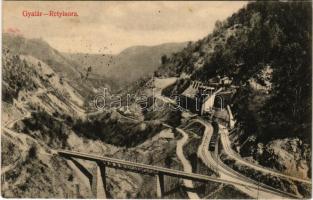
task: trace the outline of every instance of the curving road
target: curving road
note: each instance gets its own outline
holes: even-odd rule
[[[197,155],[203,162],[207,167],[214,171],[214,173],[218,175],[219,177],[218,167],[218,163],[215,162],[215,161],[210,154],[210,153],[208,150],[208,148],[211,136],[207,133],[209,132],[213,132],[213,127],[211,126],[207,126],[205,129],[205,131],[202,138],[202,141],[198,148]],[[201,121],[197,120],[193,121],[196,122],[198,122],[202,124],[203,125]]]
[[[250,167],[256,170],[261,171],[265,173],[293,180],[305,183],[311,184],[311,180],[298,178],[298,177],[291,176],[277,172],[272,170],[256,164],[251,162],[249,162],[241,157],[231,148],[231,144],[230,140],[228,136],[228,132],[227,128],[221,125],[220,126],[220,130],[221,142],[224,150],[226,154],[227,154],[238,162],[242,164]]]
[[[189,161],[185,158],[183,150],[184,145],[185,145],[188,140],[188,134],[185,133],[182,129],[176,128],[177,131],[182,134],[183,137],[179,140],[177,141],[176,152],[178,158],[181,162],[183,166],[184,171],[190,173],[192,173],[192,167]],[[194,188],[192,180],[183,179],[183,182],[187,189],[188,188]],[[191,199],[200,199],[200,198],[197,194],[197,193],[187,191],[188,197]]]
[[[205,126],[205,130],[203,136],[202,142],[198,151],[200,157],[204,163],[219,175],[221,180],[226,180],[238,183],[235,187],[253,198],[276,199],[281,199],[287,196],[295,198],[299,198],[298,196],[280,191],[274,188],[261,184],[242,175],[236,172],[227,166],[222,163],[215,154],[215,152],[208,151],[208,147],[213,131],[213,127],[209,124],[198,119],[195,120]],[[252,187],[242,186],[248,185]],[[216,149],[217,147],[219,145],[216,145]]]
[[[30,118],[31,116],[31,112],[29,112],[24,115],[16,119],[14,119],[5,123],[4,126],[8,128],[13,128],[14,124],[17,123],[17,122],[27,118]]]
[[[177,131],[181,133],[183,136],[177,143],[177,147],[176,152],[178,157],[181,161],[185,170],[177,173],[176,170],[164,169],[160,167],[154,166],[147,166],[142,164],[136,163],[131,163],[111,158],[105,158],[114,162],[118,162],[125,165],[138,165],[138,167],[151,168],[162,171],[165,173],[171,173],[176,174],[182,176],[186,178],[189,177],[198,178],[206,180],[210,180],[227,184],[232,184],[238,189],[245,193],[254,198],[278,199],[287,198],[285,197],[299,198],[297,196],[283,192],[262,184],[258,184],[257,182],[250,179],[234,171],[230,168],[221,162],[214,152],[208,151],[208,147],[213,131],[213,127],[208,123],[198,119],[194,120],[200,123],[205,127],[201,145],[200,144],[198,151],[198,156],[202,159],[205,164],[218,174],[220,178],[216,178],[210,177],[203,175],[197,174],[193,174],[191,166],[189,162],[185,157],[183,153],[183,147],[188,140],[188,134],[181,129],[177,128]],[[58,151],[58,153],[69,154],[74,156],[75,155],[79,157],[89,158],[93,160],[101,160],[104,159],[96,156],[92,156],[80,153],[75,153],[64,151]],[[192,189],[193,185],[192,180],[184,179],[184,185]],[[195,199],[199,199],[199,196],[195,193],[191,192],[187,192],[189,198]],[[3,130],[12,134],[16,134],[17,133],[5,127],[2,127],[2,131]],[[20,119],[8,123],[5,125],[9,128],[12,123],[13,124]],[[82,114],[89,114],[77,108],[75,109]]]
[[[206,180],[229,184],[233,185],[239,189],[254,197],[271,198],[278,198],[291,197],[295,198],[294,196],[282,193],[275,192],[261,186],[260,186],[258,190],[258,186],[248,181],[246,177],[240,178],[240,175],[233,173],[228,169],[224,166],[218,167],[218,170],[221,178],[216,178],[198,174],[194,174],[191,172],[191,168],[190,164],[183,154],[183,145],[187,142],[188,138],[188,134],[181,129],[177,129],[184,137],[178,141],[177,146],[177,154],[184,166],[184,171],[179,171],[160,167],[156,166],[150,166],[139,163],[134,163],[117,159],[111,158],[107,158],[85,154],[77,152],[72,152],[61,150],[57,151],[52,149],[50,150],[52,154],[56,153],[69,155],[80,158],[94,160],[102,160],[102,161],[118,163],[125,165],[133,166],[160,171],[166,174],[176,175],[182,177],[184,181],[185,186],[193,188],[192,181],[187,181],[191,179],[194,180]],[[207,151],[208,143],[210,140],[213,130],[212,126],[210,126],[204,123],[205,127],[206,127],[203,139],[205,141],[202,146],[204,149],[201,151]],[[210,164],[214,166],[217,162],[212,153],[206,152],[204,155],[203,159],[207,159],[207,163],[213,162]],[[195,199],[199,198],[196,193],[188,192],[188,197]],[[16,132],[4,127],[2,128],[5,132],[9,132],[11,135],[18,134]]]

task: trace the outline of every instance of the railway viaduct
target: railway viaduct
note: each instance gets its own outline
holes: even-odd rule
[[[157,198],[164,198],[164,176],[169,176],[203,182],[214,182],[227,184],[234,185],[240,185],[251,188],[260,189],[248,184],[243,184],[231,181],[200,174],[186,172],[178,170],[156,166],[148,165],[140,163],[117,159],[109,157],[105,157],[65,150],[57,150],[58,154],[63,157],[70,160],[76,164],[82,173],[86,175],[90,182],[92,193],[94,198],[105,199],[107,196],[105,189],[106,187],[106,168],[112,168],[144,174],[150,175],[155,177],[156,182]],[[85,168],[81,165],[80,165],[76,159],[80,159],[94,162],[96,167],[93,169],[91,173]],[[281,194],[281,192],[268,189],[261,189],[268,192],[279,194],[290,198],[291,196],[288,194]]]

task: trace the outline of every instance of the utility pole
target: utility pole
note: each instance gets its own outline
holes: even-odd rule
[[[218,167],[219,162],[218,151],[218,144],[217,142],[215,151],[216,155],[217,165],[217,173],[218,175],[218,171],[219,167],[218,169],[219,165]],[[217,141],[218,143],[218,140]]]
[[[260,181],[258,177],[258,186],[257,195],[257,199],[259,199],[259,189]]]
[[[216,171],[218,175],[218,160],[217,153],[215,153],[216,155],[216,159],[217,163],[216,161],[217,165]]]

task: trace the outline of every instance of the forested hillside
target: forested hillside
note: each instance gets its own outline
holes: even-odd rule
[[[191,79],[206,82],[209,78],[219,75],[232,77],[234,85],[241,86],[233,101],[238,125],[242,126],[245,134],[258,134],[257,139],[264,142],[273,139],[298,136],[305,141],[309,142],[311,127],[311,49],[312,40],[311,35],[311,2],[256,2],[249,4],[222,22],[216,22],[216,26],[213,32],[205,38],[194,43],[189,43],[187,47],[182,51],[164,59],[162,65],[156,72],[156,76],[177,76],[184,77],[189,74]]]

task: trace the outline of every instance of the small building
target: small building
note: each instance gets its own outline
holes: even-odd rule
[[[181,108],[189,110],[192,112],[196,113],[200,112],[201,108],[199,104],[200,104],[199,93],[199,86],[202,84],[199,82],[191,82],[191,83],[187,89],[175,100],[177,100],[177,104],[180,105]]]
[[[214,114],[214,118],[221,124],[226,127],[230,129],[233,129],[235,125],[235,121],[236,122],[233,116],[231,109],[229,105],[227,105],[226,108],[220,109],[215,109]]]
[[[180,95],[179,102],[177,102],[180,106],[181,107],[195,113],[202,115],[207,112],[211,111],[214,105],[215,96],[217,91],[213,91],[216,89],[213,87],[206,86],[199,82],[191,82],[191,83],[187,89]],[[220,90],[218,92],[222,90],[220,88]]]
[[[219,99],[216,102],[216,106],[219,107],[225,107],[227,105],[232,103],[233,95],[234,97],[235,92],[229,89],[226,89],[218,93],[217,98]],[[221,101],[222,103],[224,105],[221,105]]]
[[[220,84],[224,86],[226,86],[231,85],[232,81],[229,77],[226,76],[220,79]]]
[[[215,104],[216,106],[216,98],[217,100],[217,101],[222,108],[223,104],[223,99],[219,98],[220,97],[216,95],[223,90],[221,88],[216,91],[211,90],[211,92],[206,94],[206,96],[202,99],[201,104],[201,115],[204,115],[206,113],[211,113],[213,110]]]
[[[214,112],[214,119],[218,121],[218,123],[226,127],[229,125],[229,115],[227,109],[216,109]]]
[[[218,76],[216,77],[210,78],[208,81],[208,86],[214,87],[215,88],[219,86],[220,84],[220,77]]]
[[[229,124],[228,125],[230,129],[233,129],[235,125],[235,121],[233,116],[232,113],[231,109],[229,105],[227,105],[227,110],[229,118]]]
[[[226,86],[230,86],[232,82],[232,79],[226,76],[225,75],[222,79],[220,76],[215,76],[217,77],[214,77],[208,80],[208,85],[210,86],[217,87]]]

